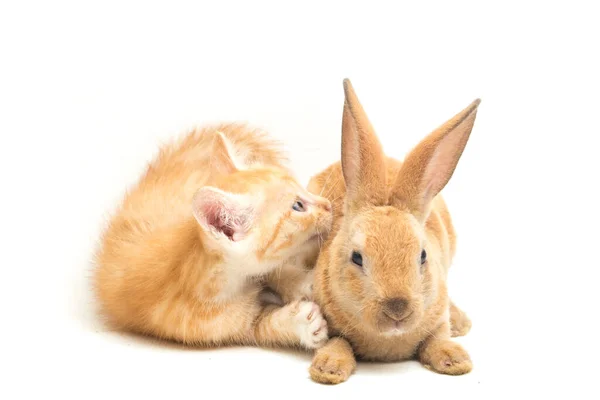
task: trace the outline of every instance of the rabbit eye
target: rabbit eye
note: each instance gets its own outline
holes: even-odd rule
[[[421,255],[421,265],[424,265],[427,259],[427,254],[425,250],[422,250]]]
[[[358,252],[357,251],[353,251],[351,258],[352,262],[356,265],[360,267],[364,266],[363,265],[362,255]]]
[[[302,212],[306,211],[304,204],[300,201],[299,200],[295,202],[292,207],[295,211]]]

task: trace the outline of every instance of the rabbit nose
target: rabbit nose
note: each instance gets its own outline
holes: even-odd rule
[[[397,297],[386,300],[383,304],[383,310],[386,315],[391,319],[395,321],[402,321],[411,314],[411,312],[408,307],[409,302],[406,299]]]

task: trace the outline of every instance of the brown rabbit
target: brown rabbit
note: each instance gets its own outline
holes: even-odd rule
[[[349,80],[344,80],[345,100],[342,127],[342,159],[311,179],[308,188],[313,193],[322,193],[331,200],[334,211],[334,227],[319,256],[315,272],[314,295],[326,317],[331,338],[327,344],[316,352],[310,369],[311,379],[324,383],[339,383],[345,381],[356,367],[355,358],[368,360],[393,361],[416,358],[425,366],[441,373],[455,375],[468,373],[473,367],[468,353],[449,338],[468,333],[470,322],[464,313],[452,304],[448,296],[446,282],[448,270],[455,252],[455,233],[448,210],[439,193],[448,182],[464,149],[474,124],[479,99],[437,129],[416,146],[402,163],[386,156]]]

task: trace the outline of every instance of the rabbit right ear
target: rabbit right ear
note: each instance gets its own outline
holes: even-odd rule
[[[409,208],[412,214],[421,219],[425,219],[430,202],[445,186],[453,174],[466,145],[475,122],[480,99],[476,99],[466,108],[442,125],[423,140],[407,155],[398,174],[392,195],[392,200]]]
[[[347,190],[347,205],[353,210],[366,204],[373,205],[384,205],[386,201],[386,192],[385,188],[386,178],[385,157],[380,143],[362,106],[359,101],[349,80],[345,78],[344,82],[345,100],[342,124],[342,149],[341,162],[343,174]]]

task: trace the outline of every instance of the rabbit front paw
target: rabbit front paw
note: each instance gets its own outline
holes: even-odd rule
[[[472,370],[472,363],[469,355],[463,347],[457,343],[447,340],[433,340],[422,350],[420,358],[421,362],[426,368],[431,369],[439,373],[450,375],[460,375],[468,373]]]
[[[354,361],[341,358],[327,352],[322,352],[324,353],[317,354],[313,360],[310,370],[311,378],[316,382],[328,384],[338,384],[347,380],[354,369]]]
[[[316,351],[309,371],[312,380],[319,383],[328,384],[338,384],[347,380],[356,368],[356,361],[350,346],[344,339],[338,338],[333,338],[323,347]]]

